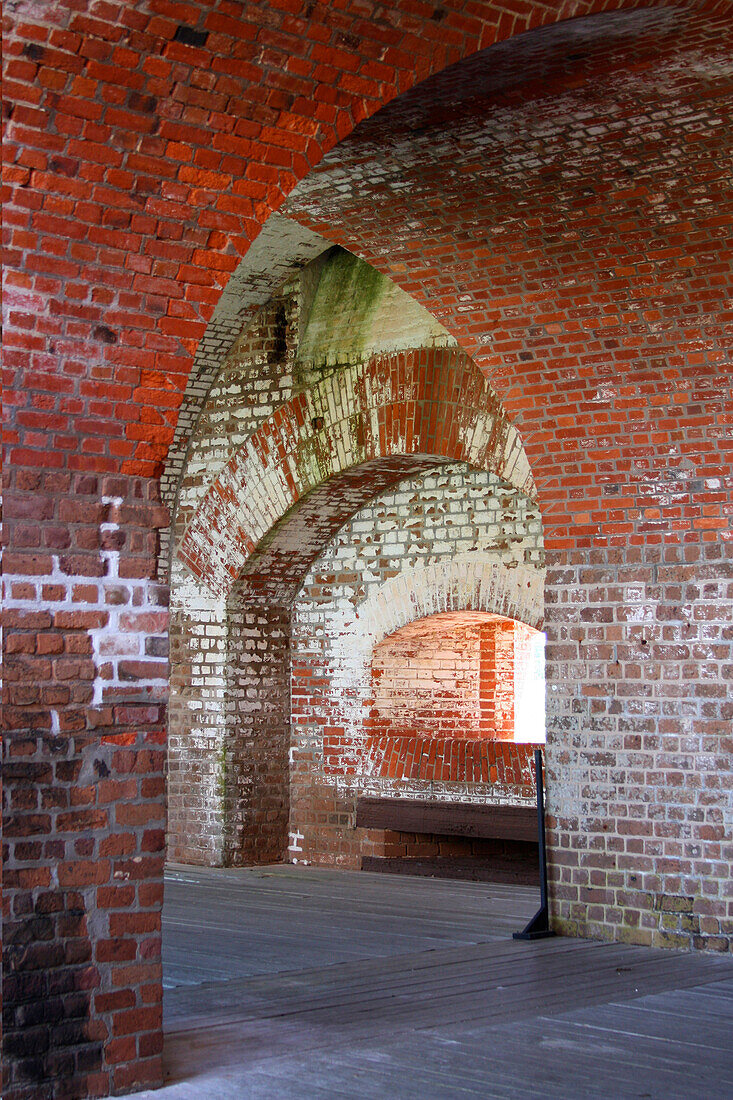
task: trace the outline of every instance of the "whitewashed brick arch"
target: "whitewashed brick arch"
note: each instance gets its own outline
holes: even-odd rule
[[[335,475],[377,459],[401,455],[435,456],[437,462],[462,461],[475,468],[488,470],[532,498],[535,487],[520,436],[508,420],[484,376],[461,350],[454,348],[422,349],[380,357],[339,371],[284,404],[237,451],[208,490],[182,539],[178,554],[192,572],[216,596],[226,596],[260,541],[303,497]]]
[[[372,690],[371,665],[374,649],[383,639],[411,623],[439,614],[472,613],[492,614],[517,620],[537,629],[543,625],[543,597],[545,570],[536,564],[512,564],[497,558],[496,550],[468,553],[421,568],[406,569],[382,584],[355,608],[347,601],[335,609],[327,631],[328,643],[318,672],[324,681],[320,697],[311,696],[309,705],[317,711],[322,728],[339,727],[348,749],[344,756],[353,766],[337,778],[324,773],[324,782],[357,788],[363,783],[367,759],[364,755],[369,735],[365,720]]]
[[[339,640],[347,647],[361,648],[358,639],[363,638],[371,648],[388,635],[415,621],[437,614],[456,612],[484,612],[518,620],[539,630],[542,624],[544,611],[544,569],[520,564],[512,566],[496,559],[496,554],[470,553],[423,568],[403,572],[386,582],[359,605],[351,634],[343,634]]]
[[[330,246],[329,242],[297,223],[278,214],[273,214],[266,223],[229,280],[218,301],[217,306],[197,349],[178,416],[174,435],[161,479],[161,496],[167,506],[174,508],[176,490],[186,463],[187,449],[194,426],[224,359],[247,323],[285,280]]]
[[[540,630],[543,622],[545,569],[534,564],[513,566],[499,560],[495,552],[459,555],[449,561],[403,571],[380,586],[355,608],[347,605],[336,616],[329,632],[334,668],[340,670],[332,684],[337,692],[363,675],[374,648],[382,639],[411,623],[433,615],[454,612],[479,612],[511,618]]]

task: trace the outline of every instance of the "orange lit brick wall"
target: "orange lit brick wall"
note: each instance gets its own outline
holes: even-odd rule
[[[375,645],[372,661],[373,708],[369,724],[372,739],[414,735],[426,740],[437,738],[470,739],[491,735],[491,728],[483,725],[491,698],[482,699],[480,690],[482,666],[482,628],[479,622],[420,620]]]
[[[372,739],[414,735],[426,740],[437,738],[515,741],[515,695],[521,689],[544,692],[544,679],[531,683],[538,670],[531,666],[533,656],[532,637],[536,630],[512,620],[455,615],[437,617],[413,623],[375,645],[372,661],[372,708],[368,722]],[[535,731],[534,741],[544,740],[544,724]]]
[[[497,740],[508,741],[514,740],[515,657],[514,650],[515,636],[514,623],[506,622],[483,626],[481,673],[481,693],[488,701],[490,709],[490,718]]]

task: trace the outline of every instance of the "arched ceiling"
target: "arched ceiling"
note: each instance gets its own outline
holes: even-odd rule
[[[719,322],[729,299],[731,195],[729,98],[733,81],[730,19],[697,6],[657,6],[569,20],[500,42],[420,83],[361,124],[305,177],[246,256],[217,308],[217,320],[241,325],[251,302],[261,301],[274,282],[334,241],[367,260],[423,304],[458,341],[490,378],[526,442],[546,514],[554,512],[592,541],[611,511],[615,524],[610,537],[647,536],[664,526],[656,511],[661,498],[685,507],[695,478],[725,476],[727,466],[719,447],[720,388],[727,369]],[[691,443],[680,444],[680,415],[704,403],[705,416]],[[200,379],[190,382],[194,406],[201,391]]]
[[[700,278],[710,277],[722,219],[715,186],[730,182],[730,144],[725,142],[726,100],[733,88],[732,27],[728,18],[669,8],[622,12],[568,21],[505,41],[428,79],[360,125],[303,180],[281,210],[292,219],[366,258],[429,308],[492,375],[511,377],[521,349],[513,341],[540,348],[535,337],[559,336],[549,343],[564,344],[564,334],[557,331],[571,308],[590,332],[608,327],[597,314],[668,306],[677,320],[674,284],[684,269],[700,268]],[[695,231],[698,257],[670,264],[664,245]],[[718,199],[730,201],[730,191],[719,188]]]
[[[602,520],[613,538],[646,537],[696,527],[689,491],[695,478],[730,476],[722,438],[730,356],[720,325],[730,314],[730,229],[732,217],[730,96],[733,89],[733,26],[728,15],[683,7],[611,13],[546,27],[503,42],[425,81],[364,122],[303,180],[281,209],[289,218],[367,259],[428,308],[488,375],[525,440],[546,515],[554,511],[592,541]],[[655,510],[671,500],[680,506],[669,522]],[[698,415],[695,429],[682,431],[682,419]]]

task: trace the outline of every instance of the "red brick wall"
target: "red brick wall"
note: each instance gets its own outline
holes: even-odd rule
[[[160,855],[147,862],[145,832],[161,825],[160,759],[144,756],[150,771],[119,803],[122,818],[139,799],[144,823],[128,828],[98,789],[123,763],[93,782],[98,826],[51,833],[57,814],[77,814],[75,769],[91,774],[102,736],[156,738],[162,726],[155,661],[165,633],[152,583],[138,597],[126,581],[152,581],[159,517],[144,511],[129,521],[104,516],[111,496],[152,508],[194,356],[227,280],[270,211],[359,120],[433,71],[526,28],[610,7],[602,2],[471,6],[457,0],[424,14],[403,3],[381,8],[370,17],[332,5],[269,6],[266,27],[247,9],[232,14],[222,5],[17,4],[6,14],[4,54],[5,408],[5,580],[20,593],[7,618],[6,754],[15,769],[6,781],[6,995],[9,989],[6,1097],[30,1096],[44,1074],[49,1095],[120,1092],[160,1073],[152,1048],[160,1039],[146,997],[160,998],[143,924],[159,911]],[[730,474],[727,318],[730,268],[721,245],[731,216],[724,155],[729,133],[730,4],[721,1],[632,11],[626,23],[606,16],[599,32],[535,39],[531,51],[504,50],[491,64],[495,113],[480,128],[491,148],[458,131],[461,71],[449,74],[446,116],[454,135],[442,164],[481,165],[487,176],[440,169],[441,137],[420,121],[382,120],[412,142],[420,175],[381,192],[330,188],[327,162],[318,176],[330,203],[295,212],[383,268],[428,304],[489,375],[525,440],[552,544],[548,661],[552,707],[549,770],[554,911],[563,928],[581,933],[729,949],[730,925],[728,626]],[[135,620],[117,618],[112,634],[140,633],[135,654],[94,651],[117,612],[108,546],[121,538],[119,576],[129,588]],[[150,894],[132,875],[118,910],[95,892],[108,883],[62,881],[67,869],[91,860],[93,875],[127,873],[128,847],[134,868],[149,875]],[[85,982],[105,996],[126,965],[151,967],[128,976],[133,1005],[86,1009]],[[97,601],[80,592],[83,619],[57,617],[57,586],[98,587]],[[56,990],[85,1033],[58,1028],[45,1007]],[[103,957],[113,918],[126,929],[118,938],[135,961]],[[213,318],[218,339],[236,338],[228,316]],[[32,940],[18,947],[19,930],[38,909]],[[440,123],[437,95],[425,87],[428,117]],[[101,854],[119,833],[125,857]],[[384,167],[390,136],[376,133]]]
[[[486,639],[483,651],[486,655],[482,661],[481,674],[481,689],[492,701],[492,720],[497,740],[514,741],[515,693],[515,661],[514,646],[515,638],[514,623],[505,621],[490,628],[484,627]]]
[[[164,838],[165,695],[167,688],[167,592],[154,581],[156,530],[165,519],[153,482],[143,479],[48,469],[44,459],[35,470],[6,468],[6,529],[12,548],[5,555],[4,719],[6,731],[4,773],[4,983],[7,1066],[16,1066],[21,1096],[41,1095],[47,1081],[80,1082],[76,1096],[160,1079],[161,1007],[160,919]],[[15,1095],[11,1076],[6,1095]]]
[[[415,735],[424,740],[440,738],[477,739],[482,735],[489,736],[490,730],[482,731],[482,724],[489,699],[481,700],[480,683],[482,656],[481,625],[477,622],[446,621],[440,618],[424,620],[406,627],[377,644],[372,655],[372,680],[373,704],[369,726],[372,739]]]

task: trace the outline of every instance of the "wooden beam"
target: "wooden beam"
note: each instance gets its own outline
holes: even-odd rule
[[[357,800],[356,827],[386,829],[399,832],[485,838],[537,841],[537,812],[534,806],[514,806],[466,803],[453,803],[391,798],[363,797]]]

